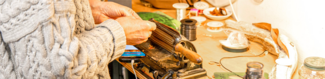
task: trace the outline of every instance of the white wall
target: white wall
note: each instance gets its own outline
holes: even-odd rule
[[[301,63],[305,57],[312,56],[320,56],[325,57],[325,0],[265,0],[259,4],[254,1],[256,0],[238,0],[235,4],[235,6],[238,18],[240,21],[255,22],[266,22],[271,23],[273,28],[279,28],[280,32],[281,33],[289,37],[294,43],[297,48],[299,56],[299,60]]]

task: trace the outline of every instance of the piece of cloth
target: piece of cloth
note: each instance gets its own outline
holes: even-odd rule
[[[109,63],[121,55],[124,51],[126,43],[126,39],[123,28],[121,26],[116,20],[108,20],[96,26],[95,27],[88,0],[0,0],[0,79],[68,79],[94,79],[101,78],[108,79],[110,78],[108,68]]]

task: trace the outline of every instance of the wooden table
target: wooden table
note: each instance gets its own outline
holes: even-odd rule
[[[264,52],[265,51],[260,44],[258,44],[254,42],[249,42],[251,43],[250,48],[247,52],[239,53],[234,53],[223,50],[220,44],[219,40],[222,40],[227,38],[226,34],[222,32],[217,32],[213,33],[206,30],[207,27],[204,25],[202,26],[197,28],[197,40],[191,42],[195,45],[195,46],[197,50],[197,53],[203,57],[203,68],[207,70],[207,74],[209,78],[213,78],[212,77],[215,72],[229,72],[220,66],[218,66],[215,64],[208,63],[212,61],[219,62],[220,59],[224,57],[242,56],[253,55],[257,55]],[[247,67],[246,68],[246,63],[252,61],[256,61],[260,62],[264,64],[264,66],[263,70],[268,73],[270,72],[273,66],[275,66],[275,62],[274,60],[278,57],[270,54],[268,54],[262,57],[245,57],[229,59],[224,59],[222,62],[223,65],[234,72],[245,72]],[[143,6],[140,2],[140,0],[132,0],[132,9],[137,12],[151,12],[160,11],[174,18],[176,17],[176,10],[174,9],[159,9],[151,8]],[[133,72],[130,65],[127,63],[120,63],[128,69]],[[137,74],[139,78],[143,78],[138,72]],[[225,20],[230,19],[232,20],[231,16],[230,18],[225,19]],[[207,19],[207,21],[211,21],[213,20]],[[220,21],[224,23],[224,20]]]

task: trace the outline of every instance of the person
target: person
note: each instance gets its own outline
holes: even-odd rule
[[[82,78],[87,79],[91,78],[92,79],[100,78],[109,79],[108,64],[120,56],[124,51],[126,44],[131,45],[139,44],[147,40],[151,33],[157,26],[153,23],[148,21],[144,21],[131,9],[113,2],[102,2],[98,0],[22,0],[0,0],[0,63],[0,79],[32,79],[36,78],[47,79],[52,79],[56,78],[63,79],[78,79]],[[96,22],[99,25],[95,25]]]

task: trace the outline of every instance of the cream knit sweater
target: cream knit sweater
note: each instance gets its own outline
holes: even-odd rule
[[[0,79],[33,79],[37,78],[46,79],[61,78],[78,79],[82,78],[89,79],[100,78],[109,79],[108,64],[109,63],[121,55],[124,51],[126,40],[123,29],[117,21],[113,20],[108,20],[95,27],[88,0],[0,0]]]

